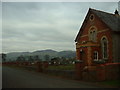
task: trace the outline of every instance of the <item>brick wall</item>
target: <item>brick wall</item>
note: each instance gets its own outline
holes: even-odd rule
[[[120,63],[108,63],[106,64],[105,64],[97,66],[96,72],[97,78],[98,81],[109,80],[116,80],[120,79],[120,74],[119,76],[120,72]]]
[[[119,79],[120,81],[120,63],[113,63],[99,64],[96,66],[91,66],[94,68],[89,68],[89,67],[85,70],[84,71],[82,67],[81,69],[82,63],[81,64],[79,63],[76,64],[75,76],[76,78],[81,80],[88,81],[97,81],[112,80],[118,80]]]
[[[101,44],[101,38],[104,36],[106,36],[108,40],[108,62],[111,63],[113,59],[113,46],[112,35],[112,31],[106,24],[102,22],[100,18],[99,18],[95,15],[94,14],[95,19],[92,21],[89,20],[89,17],[86,21],[86,23],[84,23],[83,28],[81,30],[81,36],[78,38],[77,43],[80,43],[84,41],[89,41],[89,30],[91,26],[95,26],[97,29],[97,39],[96,37],[97,43]],[[77,57],[77,59],[80,59],[80,54],[79,56],[80,52],[79,54],[80,48],[77,48],[76,51],[77,55],[76,53]],[[99,58],[102,59],[102,54],[101,49],[102,51],[101,46],[98,51],[99,53]],[[91,12],[87,15],[89,16],[89,15],[94,13]],[[85,51],[86,53],[86,50]]]

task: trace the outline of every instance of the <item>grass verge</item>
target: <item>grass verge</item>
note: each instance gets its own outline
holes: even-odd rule
[[[111,86],[120,87],[120,80],[109,80],[111,81],[108,81],[98,82],[103,85],[107,85]]]

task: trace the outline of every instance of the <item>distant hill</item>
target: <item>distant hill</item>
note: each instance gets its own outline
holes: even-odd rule
[[[62,52],[58,52],[58,55],[61,57],[67,57],[68,58],[75,57],[75,51],[60,51]]]
[[[16,60],[18,56],[22,56],[21,55],[25,56],[30,54],[30,52],[10,52],[12,53],[7,53],[6,55],[6,59],[12,61]]]
[[[49,55],[50,57],[50,59],[56,57],[61,57],[70,58],[74,58],[75,56],[75,51],[60,51],[60,52],[49,49],[45,50],[39,50],[32,52],[13,52],[7,53],[6,58],[8,62],[9,60],[12,61],[16,60],[17,58],[18,57],[22,55],[22,56],[26,57],[30,56],[34,56],[38,55],[40,59],[44,60],[45,55]]]

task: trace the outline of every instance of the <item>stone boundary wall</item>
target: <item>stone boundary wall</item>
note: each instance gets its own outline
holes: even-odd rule
[[[113,63],[99,64],[95,66],[92,66],[95,68],[89,68],[85,70],[83,70],[83,67],[81,63],[79,63],[75,64],[75,70],[57,70],[51,69],[51,70],[46,67],[49,67],[47,62],[41,63],[43,62],[39,62],[34,65],[30,65],[29,63],[25,62],[24,63],[6,62],[7,63],[3,63],[3,65],[12,65],[23,66],[27,69],[30,70],[34,70],[40,72],[46,73],[48,74],[52,74],[58,76],[60,76],[73,79],[79,79],[85,81],[98,81],[113,80],[120,80],[120,63]]]
[[[82,77],[81,77],[83,81],[98,81],[113,80],[120,80],[120,63],[110,63],[106,64],[101,64],[96,66],[96,69],[90,70],[89,70],[82,72],[82,76],[81,74]]]
[[[75,79],[75,71],[73,70],[55,70],[51,69],[53,70],[43,70],[43,73],[51,74],[52,75],[64,77],[72,79]]]
[[[120,81],[120,63],[108,63],[106,64],[105,64],[97,66],[96,70],[97,78],[98,81],[109,80],[118,80],[119,79]]]
[[[29,64],[29,62],[6,62],[2,64],[5,65],[13,65],[23,67],[26,69],[32,71],[30,70],[39,72],[53,75],[58,76],[64,77],[72,79],[75,79],[75,70],[60,70],[50,69],[52,70],[48,69],[49,66],[47,62],[38,62],[34,65]]]

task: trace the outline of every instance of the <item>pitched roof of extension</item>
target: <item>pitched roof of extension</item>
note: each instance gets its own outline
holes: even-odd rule
[[[105,12],[102,11],[89,8],[89,11],[87,12],[91,12],[90,11],[97,15],[109,28],[111,28],[112,31],[120,31],[120,15],[117,15]],[[80,31],[79,32],[75,40],[76,42],[79,36],[80,32]],[[83,23],[84,25],[84,22]],[[81,26],[81,28],[82,28],[82,27]]]

